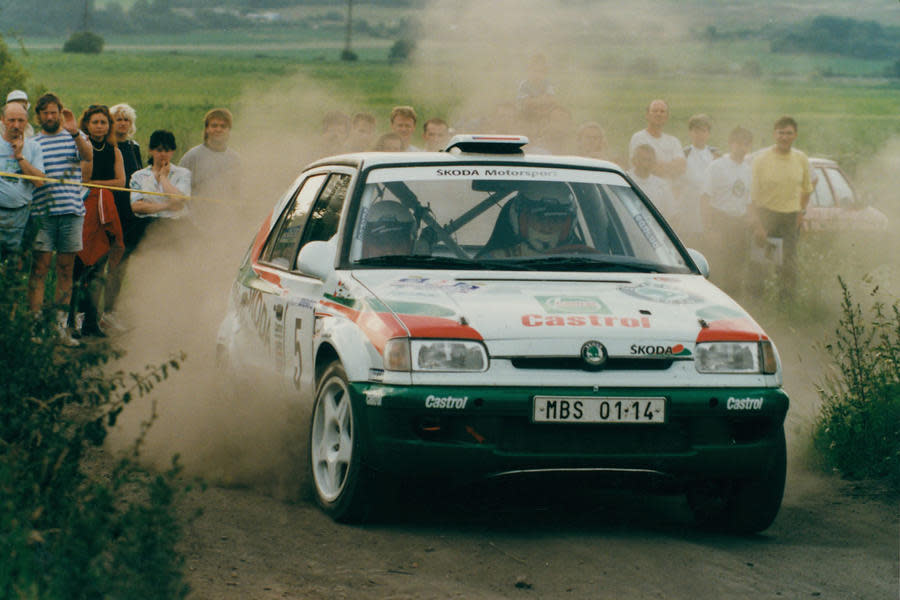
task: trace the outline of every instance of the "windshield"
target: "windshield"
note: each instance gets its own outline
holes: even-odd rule
[[[663,228],[622,176],[610,172],[550,167],[454,165],[372,169],[368,175],[354,225],[349,259],[355,266],[386,266],[399,267],[594,271],[689,272],[686,263]]]

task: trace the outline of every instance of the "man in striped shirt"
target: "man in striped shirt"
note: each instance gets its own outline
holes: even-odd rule
[[[29,281],[28,296],[30,309],[36,313],[40,311],[44,300],[44,285],[54,250],[56,253],[56,283],[55,300],[61,340],[68,345],[78,345],[68,332],[67,323],[72,287],[72,278],[75,255],[82,249],[82,229],[85,211],[82,187],[76,183],[48,183],[36,189],[33,198],[32,215],[38,219],[39,228],[33,244],[34,258]],[[86,178],[90,176],[93,154],[91,143],[79,129],[73,112],[63,107],[61,100],[53,93],[46,93],[36,102],[36,113],[41,132],[33,138],[41,147],[44,159],[44,171],[47,177],[76,182],[82,181],[82,165],[85,169]]]

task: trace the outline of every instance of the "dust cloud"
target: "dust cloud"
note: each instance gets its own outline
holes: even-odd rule
[[[130,372],[164,361],[172,352],[183,351],[188,355],[182,369],[153,393],[158,415],[141,450],[147,460],[164,467],[177,452],[188,471],[222,484],[251,485],[279,495],[295,496],[303,469],[306,439],[302,401],[282,397],[276,386],[223,385],[215,369],[216,333],[238,265],[254,234],[280,196],[304,165],[316,157],[320,121],[327,111],[341,110],[349,115],[367,108],[303,76],[294,76],[274,89],[247,89],[235,109],[235,126],[230,145],[242,155],[245,176],[239,199],[222,199],[220,210],[193,235],[172,240],[168,232],[152,231],[132,259],[120,302],[121,312],[134,328],[119,341],[128,354],[116,367]],[[645,126],[642,106],[627,107],[627,111],[599,114],[602,107],[616,106],[616,79],[629,76],[627,68],[612,76],[606,66],[615,61],[641,70],[642,40],[651,38],[656,42],[684,37],[696,26],[671,3],[566,2],[562,0],[501,0],[494,2],[435,2],[420,16],[426,28],[414,60],[394,94],[402,103],[420,107],[450,107],[446,118],[457,131],[481,131],[497,105],[514,101],[519,82],[525,77],[529,57],[537,53],[546,55],[560,103],[572,109],[573,123],[594,119],[607,129],[614,155],[623,154],[628,135]],[[818,406],[813,387],[822,367],[803,350],[820,340],[805,340],[781,350],[788,363],[803,370],[787,390],[799,396],[793,407],[794,449],[803,449]],[[875,156],[860,162],[858,177],[893,223],[900,219],[896,186],[890,183],[899,168],[900,140],[894,140]],[[148,398],[135,401],[123,415],[110,443],[116,448],[127,448],[152,410]],[[775,341],[797,339],[797,331],[777,318],[777,307],[763,307],[773,319],[762,319]],[[685,122],[676,122],[674,113],[666,130],[686,140],[686,119],[693,107],[679,107]],[[719,107],[741,105],[754,82],[746,82],[740,97],[716,99]],[[770,144],[770,121],[753,140],[756,148]],[[877,275],[897,285],[896,259]],[[900,256],[896,241],[888,243],[886,234],[882,251],[887,258]],[[741,123],[722,122],[715,137],[724,140],[730,128]],[[605,43],[596,53],[589,42],[600,35]],[[661,90],[648,90],[646,101],[667,95]],[[378,115],[379,130],[387,128],[387,115]],[[771,122],[784,111],[784,107],[772,107]],[[814,124],[801,121],[801,149],[805,128]],[[695,112],[713,112],[716,107],[699,107]],[[803,365],[796,365],[796,357],[806,355]],[[505,131],[535,135],[533,131]]]
[[[314,159],[320,119],[324,111],[344,107],[341,99],[298,75],[275,89],[249,91],[235,111],[235,124],[229,145],[241,155],[244,174],[241,191],[232,198],[211,199],[212,208],[196,218],[196,230],[186,231],[153,223],[131,259],[118,310],[133,329],[117,341],[127,354],[114,368],[141,374],[145,366],[163,363],[172,353],[185,352],[183,367],[145,397],[134,401],[123,413],[110,442],[114,449],[129,449],[141,426],[155,411],[156,417],[141,447],[142,456],[157,467],[167,466],[176,452],[187,472],[224,485],[252,485],[280,496],[295,497],[302,481],[306,442],[305,407],[295,398],[287,398],[272,381],[225,381],[215,367],[216,332],[227,308],[227,298],[238,267],[255,234],[279,198],[305,165]]]

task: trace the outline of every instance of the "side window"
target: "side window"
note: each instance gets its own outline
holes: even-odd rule
[[[820,169],[815,169],[814,172],[816,176],[815,189],[811,200],[814,205],[819,207],[828,208],[835,206],[835,202],[825,173]]]
[[[291,267],[296,256],[299,241],[305,224],[310,213],[310,208],[325,180],[326,174],[312,176],[305,180],[295,197],[288,205],[280,217],[261,254],[261,262],[269,264],[278,268],[287,269]]]
[[[325,185],[321,194],[313,206],[306,229],[300,247],[311,241],[328,241],[337,231],[341,212],[347,193],[351,177],[347,174],[332,174]]]
[[[832,168],[828,168],[826,172],[834,190],[838,205],[848,207],[853,206],[854,202],[854,195],[852,189],[840,170]]]

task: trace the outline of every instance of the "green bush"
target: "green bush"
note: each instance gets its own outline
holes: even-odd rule
[[[99,35],[88,31],[74,32],[64,44],[63,48],[63,52],[71,53],[98,54],[102,52],[104,45],[104,39]]]
[[[873,478],[884,479],[896,490],[900,490],[900,300],[887,307],[876,299],[867,322],[860,304],[854,304],[845,282],[839,278],[843,294],[842,316],[835,334],[835,341],[825,346],[836,367],[834,375],[826,379],[819,392],[823,402],[823,409],[814,434],[814,444],[823,456],[826,466],[838,470],[843,476],[853,479]]]
[[[391,64],[406,62],[411,58],[416,48],[416,42],[409,38],[403,38],[396,40],[390,49],[388,59]]]
[[[140,466],[136,459],[143,434],[136,440],[132,453],[106,468],[99,448],[125,405],[133,398],[146,395],[174,369],[179,369],[183,356],[175,357],[140,374],[106,374],[104,367],[116,353],[106,346],[69,349],[57,343],[51,312],[36,318],[27,310],[24,298],[25,277],[12,263],[0,263],[0,352],[4,357],[4,371],[0,386],[0,597],[41,599],[134,598],[181,599],[188,593],[181,574],[183,560],[175,548],[182,531],[174,509],[185,488],[178,485],[179,467],[176,460],[166,473],[153,473]],[[144,434],[154,419],[152,414],[143,428]]]

